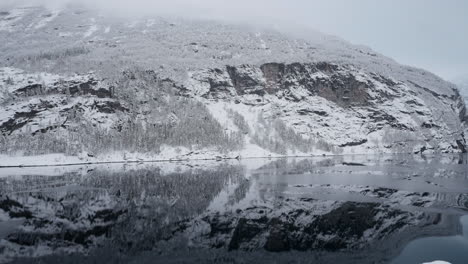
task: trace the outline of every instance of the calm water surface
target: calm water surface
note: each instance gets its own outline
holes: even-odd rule
[[[467,157],[462,155],[432,156],[352,156],[280,159],[275,160],[257,159],[238,161],[208,161],[168,163],[121,164],[34,168],[0,168],[0,263],[253,263],[417,263],[440,260],[463,264],[468,263],[468,181]]]

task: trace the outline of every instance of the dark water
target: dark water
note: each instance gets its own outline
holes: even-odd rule
[[[468,216],[463,216],[460,220],[463,227],[463,234],[459,235],[444,237],[429,237],[417,239],[408,244],[400,255],[391,263],[421,263],[437,259],[443,259],[452,263],[467,263],[468,257]]]
[[[0,263],[268,263],[418,263],[440,260],[468,264],[468,173],[466,156],[356,156],[269,160],[259,159],[239,161],[96,165],[92,166],[0,169]]]

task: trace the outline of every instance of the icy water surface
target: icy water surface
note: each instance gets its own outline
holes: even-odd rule
[[[264,263],[419,263],[437,260],[445,260],[464,264],[468,263],[468,172],[466,155],[431,156],[352,156],[281,159],[257,159],[238,161],[201,161],[170,163],[121,164],[33,168],[0,168],[0,263]]]

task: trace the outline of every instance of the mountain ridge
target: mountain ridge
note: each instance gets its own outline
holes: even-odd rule
[[[39,155],[55,153],[84,157],[85,161],[102,160],[102,155],[118,152],[118,160],[127,160],[131,153],[154,153],[141,156],[136,160],[158,158],[194,158],[194,151],[202,158],[333,154],[466,152],[463,128],[466,112],[465,105],[456,87],[431,73],[400,64],[367,48],[349,44],[337,38],[314,34],[315,41],[289,38],[275,31],[254,32],[241,27],[205,21],[170,20],[161,18],[128,20],[106,17],[92,11],[68,9],[54,12],[39,8],[4,10],[0,16],[0,38],[7,40],[1,49],[0,82],[0,126],[3,136],[1,153],[11,155]],[[33,147],[19,144],[26,139]],[[106,159],[116,159],[115,155],[108,155]]]

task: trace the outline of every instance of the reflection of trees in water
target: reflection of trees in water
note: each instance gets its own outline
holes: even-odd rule
[[[241,184],[245,182],[242,167],[222,166],[214,170],[194,170],[184,173],[174,173],[162,176],[145,171],[122,175],[124,184],[118,187],[124,187],[121,191],[121,206],[128,211],[117,225],[113,229],[113,243],[130,251],[148,250],[154,248],[157,241],[169,239],[176,230],[185,228],[184,222],[206,210],[212,200],[221,192],[228,182],[237,182]],[[239,192],[242,197],[241,187]],[[236,195],[233,199],[239,199]]]
[[[342,164],[342,157],[330,157],[324,158],[320,157],[320,158],[294,159],[276,159],[265,165],[260,168],[255,172],[253,174],[256,179],[262,178],[261,182],[257,180],[259,200],[272,202],[275,207],[280,208],[283,203],[283,193],[288,189],[288,179],[293,175],[308,173],[323,173],[323,169],[319,169],[322,167],[328,167],[332,168],[338,164]]]
[[[405,174],[414,173],[432,177],[458,177],[463,165],[458,158],[434,159],[411,158],[404,156],[391,156],[383,158],[357,158],[345,163],[346,157],[333,157],[306,159],[279,159],[249,173],[251,177],[245,179],[246,171],[242,166],[222,165],[209,169],[190,169],[183,172],[164,173],[160,168],[117,171],[98,169],[85,173],[68,173],[54,177],[38,176],[4,177],[0,179],[0,190],[23,205],[16,213],[27,215],[24,210],[39,205],[50,213],[41,219],[38,212],[32,212],[32,218],[24,223],[30,231],[22,231],[25,235],[19,233],[10,241],[20,246],[26,246],[20,243],[33,243],[25,247],[36,247],[44,244],[59,248],[65,245],[84,243],[89,250],[98,244],[127,253],[138,253],[144,250],[161,250],[186,248],[192,244],[199,244],[206,249],[221,247],[257,250],[257,244],[272,250],[337,248],[346,248],[361,245],[367,241],[360,228],[367,224],[365,231],[384,237],[412,225],[416,233],[421,230],[417,223],[428,222],[428,229],[440,223],[433,222],[432,215],[427,219],[416,218],[417,214],[395,210],[387,200],[397,189],[381,188],[375,193],[388,192],[381,196],[382,204],[345,203],[308,198],[288,196],[289,188],[301,188],[288,185],[289,178],[297,174],[321,174],[346,172],[361,173],[361,169],[382,172],[391,179],[397,174],[401,183]],[[468,195],[441,192],[434,197],[439,205],[454,206],[468,208]],[[209,206],[215,203],[221,203],[223,207],[219,212]],[[356,228],[357,232],[346,233],[351,226]],[[425,194],[409,193],[413,196],[431,196]],[[94,243],[93,236],[100,237],[100,242]],[[372,187],[361,195],[372,193]],[[64,220],[72,225],[63,225]],[[350,191],[343,187],[342,192]],[[414,206],[426,206],[422,203]],[[378,241],[371,237],[369,241]]]
[[[338,156],[334,157],[325,157],[303,158],[296,158],[298,159],[290,158],[286,158],[278,159],[274,160],[267,164],[261,167],[259,170],[269,170],[274,169],[289,174],[302,173],[312,171],[318,167],[332,167],[341,164],[343,160],[343,156]]]
[[[238,182],[238,185],[234,191],[234,193],[229,197],[227,205],[231,206],[236,204],[242,200],[246,197],[247,193],[252,186],[252,181],[244,178]]]
[[[0,196],[0,200],[13,198],[19,202],[18,208],[11,209],[23,214],[24,208],[30,208],[32,216],[25,224],[30,231],[16,233],[11,238],[19,245],[29,244],[34,247],[44,243],[50,246],[59,248],[68,243],[77,243],[89,247],[94,235],[101,238],[104,234],[111,246],[126,250],[152,249],[156,241],[164,240],[176,230],[183,227],[183,222],[203,212],[214,198],[223,190],[228,182],[240,185],[233,198],[235,200],[242,199],[245,183],[244,172],[241,166],[221,166],[207,170],[193,169],[183,172],[164,174],[158,169],[144,169],[124,172],[120,171],[94,170],[83,176],[76,173],[70,173],[57,177],[31,176],[15,177],[3,181],[9,186],[1,190],[8,195]],[[63,220],[70,224],[64,225]],[[23,241],[26,236],[29,241]]]

